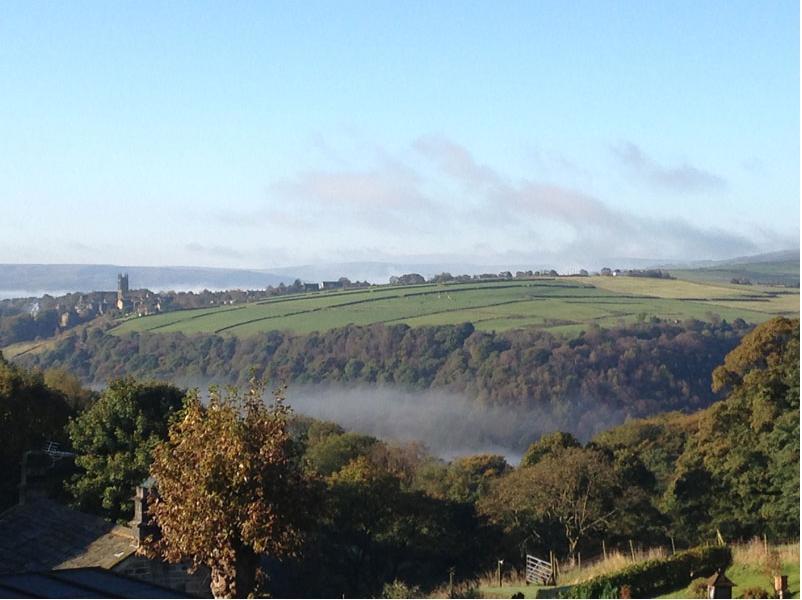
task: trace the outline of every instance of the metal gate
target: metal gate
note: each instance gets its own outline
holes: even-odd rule
[[[526,581],[529,583],[538,583],[546,585],[553,584],[553,566],[548,562],[528,554],[526,556]]]

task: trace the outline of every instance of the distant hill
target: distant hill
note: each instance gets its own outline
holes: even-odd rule
[[[679,268],[669,267],[673,276],[694,281],[728,282],[734,279],[748,280],[753,284],[776,285],[783,285],[793,287],[800,287],[800,267],[798,250],[783,251],[730,259],[721,261],[709,262],[689,268],[680,266]]]
[[[38,264],[0,264],[0,297],[38,295],[49,293],[53,295],[68,292],[82,292],[112,290],[116,289],[116,277],[119,272],[129,273],[131,289],[146,288],[153,290],[228,289],[238,288],[257,289],[293,281],[295,277],[288,274],[279,275],[264,271],[197,267],[147,267],[114,265]]]
[[[563,274],[576,273],[582,268],[595,272],[606,266],[611,268],[630,269],[664,268],[670,270],[691,270],[760,263],[765,271],[770,263],[780,263],[784,265],[780,271],[787,274],[795,272],[798,280],[799,250],[788,250],[778,252],[720,260],[701,260],[673,262],[658,258],[610,257],[595,257],[587,261],[544,255],[539,260],[523,261],[518,257],[506,263],[463,260],[445,255],[441,256],[413,257],[409,260],[348,262],[299,265],[271,269],[271,273],[301,278],[305,281],[316,281],[337,279],[344,276],[352,280],[366,280],[372,283],[387,283],[390,277],[410,273],[417,273],[429,278],[440,273],[463,274],[498,273],[504,271],[548,270],[553,268]],[[723,280],[718,276],[714,281]]]
[[[290,267],[273,269],[272,272],[280,274],[291,273],[305,281],[335,280],[343,276],[353,281],[367,281],[371,283],[382,284],[388,282],[391,276],[398,276],[409,273],[417,273],[428,279],[440,273],[447,272],[453,275],[464,274],[496,273],[509,270],[534,270],[549,269],[553,267],[541,264],[533,264],[524,266],[516,265],[484,265],[462,262],[434,262],[430,263],[366,261],[360,262],[328,263],[312,265],[302,265]]]
[[[578,273],[580,269],[598,270],[605,266],[622,269],[655,267],[665,261],[655,259],[615,258],[595,259],[588,263],[573,260],[569,261],[558,259],[551,261],[545,259],[523,262],[519,258],[506,263],[496,262],[491,263],[466,261],[457,259],[451,260],[445,256],[441,258],[431,256],[429,260],[409,261],[370,261],[314,264],[270,269],[275,274],[291,274],[305,281],[333,280],[344,276],[353,281],[365,281],[378,284],[387,283],[390,277],[410,273],[417,273],[428,279],[436,275],[446,272],[453,275],[466,274],[472,275],[486,273],[497,274],[504,271],[546,271],[554,269],[563,274]]]
[[[498,273],[503,271],[556,269],[563,273],[578,272],[580,268],[597,271],[601,266],[623,269],[661,267],[682,278],[695,281],[728,282],[733,278],[748,278],[754,283],[763,283],[799,286],[799,254],[796,249],[718,261],[696,261],[671,264],[655,259],[614,258],[598,259],[592,264],[577,264],[571,267],[539,261],[525,264],[481,264],[456,260],[434,260],[432,256],[415,261],[380,262],[376,261],[328,263],[275,268],[269,270],[196,267],[144,267],[116,265],[38,264],[0,264],[0,297],[54,295],[70,292],[115,290],[117,272],[129,272],[131,288],[147,288],[155,291],[215,289],[258,289],[283,282],[290,283],[297,278],[310,282],[337,279],[344,276],[354,281],[366,280],[372,283],[387,283],[390,277],[416,272],[427,278],[443,272],[458,274]]]

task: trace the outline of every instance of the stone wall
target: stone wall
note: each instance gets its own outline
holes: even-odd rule
[[[131,555],[113,567],[112,571],[137,579],[183,592],[194,597],[205,598],[211,598],[210,579],[209,569],[203,567],[198,569],[195,573],[189,573],[189,563],[180,563],[172,564],[135,555]]]

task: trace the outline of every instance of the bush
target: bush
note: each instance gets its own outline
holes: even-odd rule
[[[384,585],[381,597],[387,599],[421,598],[422,596],[421,590],[417,586],[412,586],[397,579],[392,582]]]
[[[760,587],[755,586],[744,589],[743,593],[741,594],[740,598],[749,599],[768,599],[770,596],[768,592],[764,589]]]
[[[704,599],[708,597],[707,587],[707,578],[701,577],[692,581],[689,587],[689,598],[700,599]]]
[[[725,546],[696,548],[675,554],[665,559],[649,560],[632,565],[611,574],[598,576],[574,587],[573,592],[575,598],[602,598],[613,590],[628,586],[633,598],[653,597],[665,592],[686,587],[696,577],[710,576],[719,569],[724,570],[732,563],[731,550]]]

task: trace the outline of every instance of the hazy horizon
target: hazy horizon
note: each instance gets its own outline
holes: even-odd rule
[[[669,264],[658,259],[627,259],[598,257],[589,263],[543,262],[490,264],[446,262],[393,262],[329,263],[290,266],[264,270],[215,267],[170,265],[161,267],[132,265],[88,264],[0,264],[0,299],[27,297],[39,297],[45,294],[58,296],[73,292],[110,291],[115,287],[117,274],[121,272],[129,273],[132,288],[146,288],[156,292],[177,291],[221,291],[235,289],[261,289],[269,285],[290,284],[296,279],[309,282],[337,279],[344,276],[354,281],[366,281],[373,284],[387,283],[390,277],[412,272],[419,273],[428,279],[439,273],[449,272],[455,275],[516,271],[556,269],[562,274],[578,273],[581,268],[597,273],[603,266],[622,269],[657,268],[667,269],[709,267],[726,264],[739,264],[740,259],[748,263],[792,259],[798,262],[800,249],[791,249],[783,252],[747,257],[733,257],[724,261],[697,260],[686,263]]]

